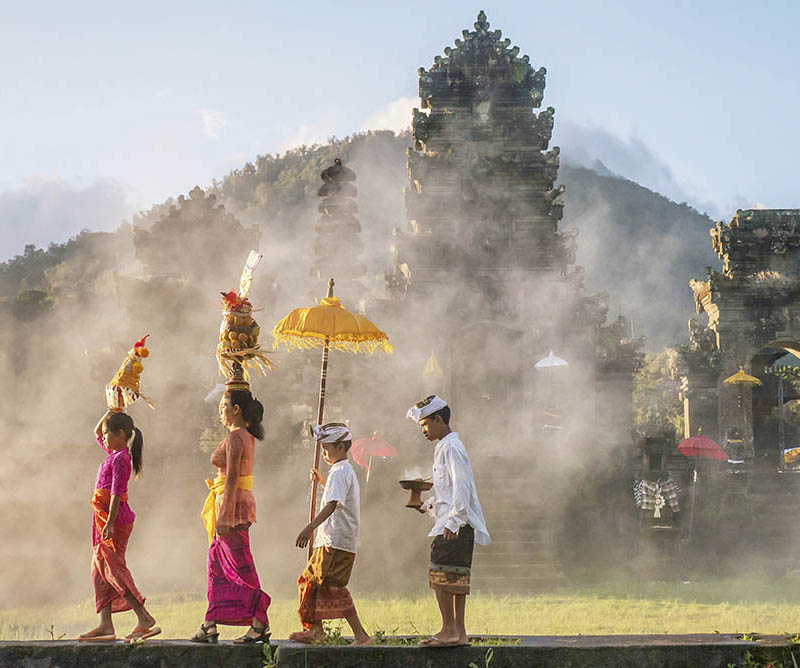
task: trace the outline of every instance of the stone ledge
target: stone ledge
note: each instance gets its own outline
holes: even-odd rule
[[[522,636],[516,645],[479,645],[455,648],[434,648],[388,645],[358,648],[343,646],[307,646],[287,641],[273,642],[275,668],[328,668],[380,666],[387,668],[466,668],[471,663],[484,668],[488,649],[492,650],[491,668],[646,668],[650,666],[677,668],[726,668],[729,663],[739,665],[748,651],[757,659],[781,660],[792,666],[790,653],[795,648],[784,636],[764,636],[755,641],[744,641],[734,635],[689,635],[565,636]],[[0,642],[0,668],[220,668],[230,666],[262,668],[264,664],[262,646],[239,646],[226,641],[216,645],[199,645],[183,640],[154,640],[134,647],[121,643],[95,645],[66,641]],[[800,661],[800,649],[794,652],[796,660]]]

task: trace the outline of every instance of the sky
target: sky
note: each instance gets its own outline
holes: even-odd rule
[[[752,3],[710,0],[647,2],[634,0],[464,3],[272,2],[139,1],[135,3],[0,1],[0,262],[22,251],[24,244],[65,240],[82,229],[113,229],[133,212],[210,182],[258,156],[367,129],[400,129],[410,124],[410,109],[417,104],[417,67],[426,66],[485,10],[490,23],[548,71],[544,105],[557,108],[554,144],[561,145],[566,159],[587,164],[600,160],[607,168],[678,201],[686,201],[715,218],[728,218],[738,207],[800,208],[798,181],[800,86],[798,82],[800,4],[793,0]]]

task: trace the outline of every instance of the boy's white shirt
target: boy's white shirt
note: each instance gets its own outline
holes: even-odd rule
[[[445,527],[455,534],[465,524],[471,525],[475,532],[475,543],[485,546],[491,542],[480,503],[468,455],[456,432],[450,432],[437,443],[434,453],[433,474],[433,495],[423,503],[422,510],[434,510],[434,525],[428,536],[436,536],[444,534]]]
[[[336,501],[337,505],[332,515],[328,518],[316,529],[313,547],[331,547],[356,554],[359,531],[360,517],[360,489],[356,475],[348,459],[344,459],[335,463],[330,467],[321,501],[320,508],[324,508],[330,501]]]

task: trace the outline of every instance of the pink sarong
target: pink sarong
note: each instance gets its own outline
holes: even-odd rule
[[[261,589],[250,547],[249,538],[249,527],[240,525],[221,536],[215,535],[209,547],[208,556],[208,598],[209,604],[205,619],[221,624],[242,626],[252,624],[253,617],[269,627],[267,611],[272,599]]]

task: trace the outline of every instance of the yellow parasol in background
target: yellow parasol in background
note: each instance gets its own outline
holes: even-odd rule
[[[762,382],[757,378],[748,374],[740,366],[740,370],[734,374],[723,380],[723,384],[746,385],[762,386]]]
[[[348,311],[333,294],[334,281],[332,277],[328,283],[327,295],[319,305],[295,309],[278,322],[272,330],[275,349],[282,343],[289,349],[300,349],[323,348],[317,419],[317,424],[323,424],[324,407],[329,350],[333,349],[354,353],[362,352],[371,354],[380,349],[389,354],[394,350],[388,341],[388,336],[365,317]],[[310,522],[314,519],[316,508],[317,485],[312,482],[310,513]],[[320,456],[320,443],[318,439],[315,444],[314,468],[318,468]],[[313,549],[313,540],[309,544],[309,558]]]

